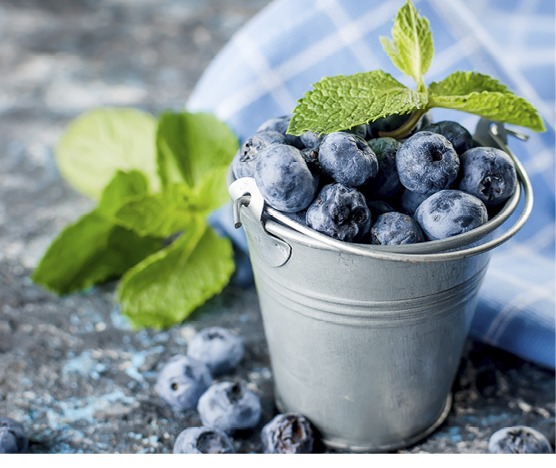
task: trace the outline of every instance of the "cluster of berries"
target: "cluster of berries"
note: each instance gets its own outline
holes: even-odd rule
[[[451,121],[432,123],[426,114],[411,135],[402,141],[379,136],[379,132],[388,132],[401,125],[409,116],[394,115],[344,131],[320,135],[308,131],[299,137],[286,134],[291,115],[268,120],[260,126],[256,133],[245,141],[233,159],[232,168],[235,178],[253,177],[266,203],[308,227],[341,241],[383,245],[398,245],[443,239],[467,232],[485,223],[513,193],[517,184],[516,170],[512,160],[506,153],[496,148],[482,147],[463,126]]]
[[[241,383],[224,381],[212,384],[213,377],[231,372],[240,362],[244,354],[244,346],[241,338],[220,327],[212,327],[203,330],[194,336],[188,345],[187,355],[177,355],[170,359],[158,374],[156,389],[161,398],[167,403],[180,410],[188,410],[196,407],[203,425],[202,427],[190,427],[179,433],[173,448],[173,453],[236,453],[230,436],[246,431],[251,431],[259,424],[262,410],[259,397]],[[302,415],[289,413],[278,415],[263,427],[261,435],[264,453],[312,453],[314,436],[310,424]]]

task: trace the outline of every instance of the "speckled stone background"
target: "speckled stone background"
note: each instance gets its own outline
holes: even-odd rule
[[[96,106],[132,106],[157,113],[166,108],[181,109],[198,78],[221,47],[246,21],[267,4],[267,0],[0,0],[0,413],[22,422],[31,439],[30,453],[169,453],[180,430],[201,423],[195,411],[179,412],[165,405],[153,390],[157,371],[173,354],[185,352],[188,340],[199,330],[212,325],[226,326],[244,337],[247,355],[238,370],[226,378],[243,381],[260,397],[264,408],[260,426],[251,436],[235,440],[237,452],[261,452],[259,429],[275,415],[270,365],[254,288],[244,289],[230,286],[196,312],[190,321],[163,332],[131,331],[112,301],[115,282],[59,298],[34,285],[29,278],[45,249],[63,228],[93,207],[93,202],[73,190],[58,174],[52,152],[65,126],[81,112]],[[446,421],[429,439],[400,452],[423,453],[485,453],[490,435],[506,425],[528,425],[545,434],[554,446],[555,408],[554,373],[505,353],[469,340],[454,387],[454,403]]]

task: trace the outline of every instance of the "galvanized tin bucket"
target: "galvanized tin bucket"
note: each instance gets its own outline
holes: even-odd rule
[[[344,243],[318,233],[292,220],[287,216],[265,205],[253,178],[234,179],[230,171],[228,182],[236,213],[236,225],[245,225],[274,378],[276,403],[280,411],[301,413],[313,423],[328,446],[358,452],[383,452],[409,446],[432,432],[447,417],[451,402],[451,387],[458,368],[464,343],[476,305],[478,291],[490,259],[490,250],[513,236],[524,224],[532,209],[532,189],[522,166],[509,151],[500,137],[504,129],[499,125],[483,122],[484,132],[474,136],[503,148],[514,160],[520,181],[525,193],[525,204],[520,219],[501,236],[494,233],[516,208],[522,191],[520,186],[497,216],[479,228],[465,234],[442,240],[413,245],[388,247]]]

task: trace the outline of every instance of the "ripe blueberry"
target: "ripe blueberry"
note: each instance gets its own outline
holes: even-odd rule
[[[261,434],[264,454],[289,454],[312,453],[313,449],[314,437],[313,431],[309,422],[305,417],[299,414],[291,413],[279,414],[263,427]]]
[[[449,140],[457,153],[459,155],[471,148],[473,148],[474,144],[473,139],[469,131],[459,124],[452,121],[442,121],[440,122],[432,123],[423,127],[420,131],[427,131],[443,135],[443,136]]]
[[[444,136],[435,133],[422,131],[417,133],[406,140],[397,151],[396,162],[399,178],[403,186],[414,192],[431,194],[438,191],[450,188],[457,178],[460,163],[457,155],[452,145]]]
[[[544,435],[529,427],[523,426],[505,427],[494,433],[491,437],[488,444],[488,449],[489,453],[496,454],[529,453],[542,453],[549,454],[553,452],[550,443]]]
[[[221,382],[211,386],[200,398],[197,407],[203,425],[209,427],[217,427],[232,435],[235,431],[251,429],[257,425],[260,419],[262,409],[259,397],[245,387],[242,383],[225,382]]]
[[[175,442],[173,449],[173,454],[234,454],[235,450],[232,442],[227,434],[218,428],[202,427],[189,427],[179,434]]]
[[[400,211],[411,216],[413,216],[416,209],[425,199],[429,197],[429,194],[423,193],[413,192],[407,189],[404,189],[401,194],[399,201]]]
[[[421,229],[415,220],[408,215],[397,212],[390,212],[379,215],[371,229],[371,243],[377,245],[401,245],[417,243],[426,241],[424,235]]]
[[[365,186],[360,189],[365,195],[375,199],[389,199],[395,196],[402,188],[398,174],[396,164],[396,155],[401,143],[392,138],[385,137],[369,140],[368,144],[377,157],[379,168],[378,172],[374,178]]]
[[[437,240],[453,236],[467,232],[485,223],[488,219],[488,215],[487,210],[483,202],[474,196],[458,190],[443,190],[432,195],[420,204],[415,213],[414,217],[421,227],[425,235],[428,240]]]
[[[244,353],[244,346],[241,338],[233,334],[228,330],[221,327],[211,327],[201,331],[194,336],[188,345],[187,355],[206,364],[210,370],[213,376],[231,371],[237,366],[243,357]]]
[[[22,424],[10,418],[4,416],[0,416],[0,454],[8,454],[23,453],[27,451],[29,443],[28,437],[24,431]]]
[[[288,144],[294,146],[299,149],[303,149],[304,145],[299,136],[295,136],[286,133],[292,116],[291,114],[289,115],[283,116],[276,118],[270,119],[264,122],[257,130],[257,132],[262,132],[271,130],[276,131],[284,135]]]
[[[318,195],[307,211],[307,222],[308,226],[333,238],[348,242],[364,242],[368,235],[371,224],[371,214],[363,195],[356,189],[337,183],[326,185]]]
[[[321,144],[319,150],[319,161],[323,170],[331,176],[339,183],[355,187],[361,186],[367,184],[378,173],[378,161],[375,154],[370,148],[365,140],[353,134],[342,132],[335,132],[328,135]]]
[[[503,151],[496,148],[479,147],[468,150],[460,156],[461,167],[460,172],[460,180],[458,189],[474,195],[483,201],[488,208],[496,206],[506,201],[514,193],[517,183],[517,179],[515,167],[511,158]]]
[[[318,179],[310,171],[300,151],[292,146],[287,145],[273,144],[264,149],[260,154],[255,167],[254,177],[258,187],[265,201],[275,209],[286,212],[295,212],[307,208],[314,198],[318,187]]]
[[[156,390],[161,398],[167,403],[179,409],[184,410],[194,408],[197,404],[201,395],[205,392],[212,382],[212,376],[208,367],[205,363],[184,355],[176,355],[169,360],[158,374],[156,386]]]
[[[258,133],[248,138],[238,150],[232,162],[232,168],[234,175],[237,179],[244,177],[253,177],[255,166],[260,153],[265,148],[275,143],[282,144],[286,144],[286,138],[282,134],[275,131],[268,131]]]

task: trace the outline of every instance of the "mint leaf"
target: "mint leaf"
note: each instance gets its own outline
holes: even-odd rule
[[[160,183],[156,172],[155,147],[156,120],[149,114],[133,109],[94,109],[81,115],[71,123],[58,144],[55,155],[58,167],[63,177],[71,183],[77,190],[99,200],[103,190],[113,177],[117,170],[128,171],[135,169],[144,173],[152,191],[158,190]]]
[[[192,221],[194,214],[191,207],[192,199],[191,189],[185,184],[173,184],[166,187],[164,191],[156,194],[145,194],[132,200],[125,204],[114,214],[115,223],[134,231],[141,236],[166,237],[188,226]]]
[[[64,230],[51,245],[43,257],[33,276],[34,281],[59,294],[66,294],[122,275],[130,268],[161,247],[161,240],[149,237],[142,238],[109,220],[108,216],[130,196],[135,196],[146,189],[146,182],[144,176],[137,172],[129,173],[118,172],[104,191],[98,208],[85,215],[78,221]]]
[[[148,327],[161,328],[171,326],[184,320],[199,306],[223,289],[228,282],[234,270],[232,243],[227,239],[217,236],[205,222],[196,220],[185,233],[167,248],[150,256],[126,273],[119,285],[117,293],[122,306],[122,313],[129,317],[135,327]]]
[[[228,192],[226,180],[228,171],[228,166],[221,166],[208,171],[198,183],[193,188],[191,201],[193,210],[200,215],[208,216],[213,211],[219,208],[225,203],[231,200]]]
[[[401,70],[404,74],[413,78],[418,86],[418,90],[422,92],[426,89],[422,77],[428,70],[432,61],[434,50],[432,38],[432,33],[427,19],[419,15],[411,1],[408,0],[406,4],[398,10],[392,31],[393,40],[383,37],[379,37],[385,51],[390,57],[396,67]]]
[[[238,148],[238,140],[227,125],[209,113],[184,113],[165,113],[160,116],[156,137],[158,172],[164,185],[175,183],[185,183],[191,187],[198,183],[206,173],[211,171],[214,167],[229,166]]]
[[[429,107],[439,107],[460,110],[496,121],[504,123],[508,123],[526,127],[538,132],[545,131],[545,126],[537,110],[528,102],[523,98],[508,93],[485,91],[481,92],[474,92],[464,95],[439,95],[431,94],[429,97]]]
[[[292,118],[287,132],[294,135],[300,135],[307,131],[327,134],[346,129],[393,114],[402,114],[424,108],[427,103],[427,95],[410,89],[401,84],[390,75],[380,70],[347,76],[341,75],[333,77],[326,77],[313,85],[315,89],[306,93],[294,110],[295,114]]]
[[[428,88],[429,93],[441,96],[449,96],[466,95],[475,92],[479,93],[484,91],[495,92],[506,94],[514,94],[508,88],[497,80],[487,75],[474,72],[464,72],[458,71],[453,73],[443,80],[439,82],[431,82]]]

